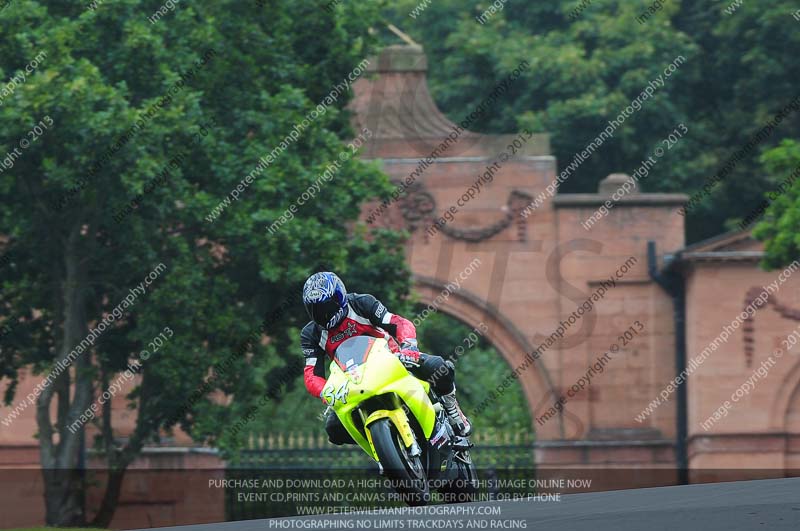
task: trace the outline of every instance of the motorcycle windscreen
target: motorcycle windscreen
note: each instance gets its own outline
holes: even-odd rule
[[[344,371],[348,371],[365,363],[374,342],[375,338],[367,336],[358,336],[346,340],[339,345],[334,354],[334,359],[339,367]]]

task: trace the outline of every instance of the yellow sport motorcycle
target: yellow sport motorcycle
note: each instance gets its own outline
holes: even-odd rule
[[[323,399],[333,410],[354,441],[377,462],[380,472],[387,477],[400,498],[409,505],[424,505],[431,500],[431,488],[437,489],[446,503],[473,501],[478,487],[477,473],[468,452],[472,444],[469,439],[455,434],[439,401],[429,384],[412,376],[392,351],[384,339],[364,336],[347,339],[337,348],[330,366],[330,375],[322,392]]]

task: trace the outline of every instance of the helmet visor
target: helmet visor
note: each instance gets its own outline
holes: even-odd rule
[[[341,312],[343,315],[343,309],[339,302],[334,297],[324,301],[310,304],[310,316],[316,323],[326,329],[331,328],[337,324],[336,322],[332,323],[331,321]]]

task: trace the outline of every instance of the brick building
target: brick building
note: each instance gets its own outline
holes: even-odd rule
[[[537,440],[537,462],[541,468],[626,466],[634,469],[689,468],[693,480],[727,477],[726,470],[749,467],[770,476],[792,472],[799,456],[800,346],[780,357],[763,378],[753,375],[800,324],[800,274],[761,271],[758,264],[764,248],[746,231],[731,233],[686,247],[683,217],[677,212],[688,198],[681,194],[640,193],[627,175],[609,175],[594,194],[547,194],[558,173],[545,135],[481,135],[467,131],[471,113],[489,112],[502,90],[492,91],[476,109],[464,109],[465,122],[452,122],[437,109],[426,86],[427,59],[418,47],[388,47],[371,66],[373,76],[357,81],[352,106],[356,129],[368,128],[372,135],[363,157],[378,160],[404,193],[384,210],[379,203],[365,207],[364,217],[375,224],[409,229],[412,235],[407,252],[422,302],[429,303],[477,257],[482,263],[439,308],[472,326],[485,321],[491,341],[512,368],[525,368],[518,376],[530,407]],[[765,287],[781,275],[786,277],[776,292],[697,365],[698,357]],[[720,422],[702,424],[748,380],[753,388],[737,400]],[[588,311],[578,309],[613,278],[616,284]],[[629,189],[603,217],[597,215],[598,209],[621,188]],[[683,370],[686,383],[665,392],[663,404],[651,405]],[[602,354],[609,353],[600,370],[587,375]],[[552,344],[550,338],[561,329],[562,337]],[[560,412],[552,408],[564,396]],[[569,390],[583,378],[576,393]]]
[[[630,178],[619,174],[606,177],[595,194],[547,194],[558,172],[545,135],[481,135],[469,131],[470,113],[488,112],[503,90],[487,93],[484,108],[466,110],[464,122],[453,123],[436,108],[426,84],[427,60],[419,47],[389,46],[370,66],[371,75],[357,81],[351,107],[357,132],[367,128],[369,140],[361,156],[378,161],[404,192],[382,209],[380,202],[364,206],[363,218],[374,225],[409,229],[407,258],[414,274],[415,289],[423,303],[433,303],[457,276],[469,271],[438,309],[474,326],[485,323],[487,335],[521,383],[536,433],[535,457],[542,475],[566,470],[662,470],[663,476],[621,477],[624,485],[678,482],[683,478],[674,470],[687,467],[691,481],[736,477],[742,467],[770,477],[790,474],[800,463],[800,345],[774,356],[800,324],[800,275],[758,269],[763,249],[746,231],[727,234],[686,247],[683,218],[677,212],[688,198],[681,194],[649,194],[631,190],[605,215],[587,227],[586,221]],[[222,464],[209,449],[192,448],[189,438],[179,435],[165,447],[148,449],[132,468],[154,473],[130,474],[113,525],[118,528],[210,522],[224,519],[224,491],[207,489],[206,479],[220,477]],[[44,520],[34,409],[30,408],[8,428],[0,425],[0,468],[6,469],[0,513],[13,516],[7,525],[29,525]],[[133,427],[131,413],[120,400],[114,405],[121,437]],[[16,396],[25,396],[36,385],[36,378],[23,377]],[[163,471],[198,469],[196,480]],[[761,290],[783,278],[765,300],[757,302]],[[733,329],[732,322],[754,303],[757,307]],[[732,406],[718,420],[708,421],[728,400]],[[686,381],[669,391],[670,382],[684,371]],[[11,409],[2,407],[0,417],[4,419]],[[752,390],[738,391],[748,381]]]

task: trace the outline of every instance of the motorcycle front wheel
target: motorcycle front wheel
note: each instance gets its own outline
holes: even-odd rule
[[[479,485],[476,469],[470,458],[467,463],[457,459],[455,464],[458,468],[458,478],[445,485],[440,490],[444,494],[445,503],[457,503],[472,502],[476,501],[478,493]]]
[[[417,506],[426,505],[430,500],[430,492],[425,470],[420,457],[411,456],[394,424],[388,419],[381,419],[370,425],[369,428],[373,444],[385,474],[394,489],[405,503],[411,506]]]

